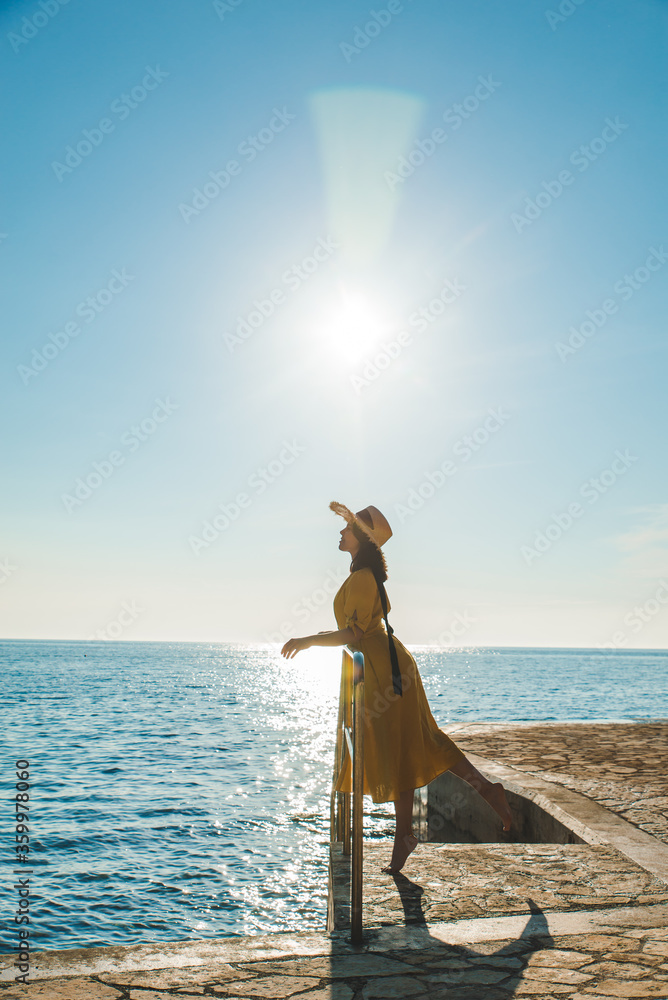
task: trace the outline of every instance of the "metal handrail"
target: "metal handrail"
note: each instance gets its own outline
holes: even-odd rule
[[[356,944],[362,943],[363,828],[364,760],[364,657],[359,651],[352,654],[345,648],[343,652],[335,758],[330,810],[330,841],[342,843],[342,853],[347,856],[352,855],[351,890],[351,943]],[[352,793],[334,791],[347,754],[350,758],[352,775]],[[352,838],[351,833],[351,811],[352,815]]]

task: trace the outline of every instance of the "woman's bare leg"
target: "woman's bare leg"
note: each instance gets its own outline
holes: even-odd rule
[[[466,757],[449,770],[469,783],[488,803],[500,817],[503,823],[503,828],[506,832],[510,830],[512,823],[512,815],[508,804],[503,786],[500,782],[492,783],[478,771]]]
[[[385,873],[396,874],[402,869],[410,853],[414,850],[418,843],[418,839],[414,835],[412,829],[412,822],[414,791],[412,789],[401,793],[398,799],[394,801],[396,820],[396,828],[392,856],[390,864],[381,870]]]
[[[394,803],[396,819],[396,828],[392,856],[390,864],[381,870],[385,873],[394,874],[400,872],[411,852],[416,848],[418,841],[412,830],[412,822],[414,790],[402,792]],[[488,803],[501,818],[504,831],[509,831],[512,824],[512,817],[503,786],[500,782],[490,782],[466,757],[449,769],[471,785]]]

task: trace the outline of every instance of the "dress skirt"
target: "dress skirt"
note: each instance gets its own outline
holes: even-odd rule
[[[394,693],[388,636],[382,624],[382,610],[376,582],[370,569],[362,569],[350,574],[334,598],[334,610],[339,628],[353,627],[357,636],[350,648],[363,654],[365,667],[364,761],[364,791],[376,802],[395,801],[402,792],[424,786],[464,758],[464,754],[438,726],[430,710],[416,663],[401,642],[394,638],[402,681],[402,696]],[[336,787],[337,791],[351,791],[350,757],[347,753]]]

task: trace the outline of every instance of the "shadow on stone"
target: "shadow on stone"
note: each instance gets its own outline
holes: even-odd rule
[[[423,887],[399,873],[392,876],[398,891],[404,912],[404,922],[408,924],[428,926],[422,905],[422,897],[425,892]]]
[[[526,899],[531,914],[519,938],[506,943],[494,952],[478,952],[464,946],[446,944],[430,936],[425,938],[423,951],[428,958],[419,968],[423,975],[426,971],[430,979],[424,984],[429,997],[437,1000],[441,997],[451,1000],[500,1000],[514,995],[522,980],[530,958],[536,952],[555,947],[543,910],[531,899]],[[423,887],[399,873],[393,877],[403,907],[405,924],[429,929],[422,905]],[[437,971],[440,965],[443,971]]]

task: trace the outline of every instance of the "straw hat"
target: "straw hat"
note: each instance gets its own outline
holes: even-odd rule
[[[379,549],[392,535],[392,531],[386,517],[374,506],[370,505],[354,514],[343,504],[332,501],[329,505],[330,509],[344,518],[349,525],[356,525]]]

